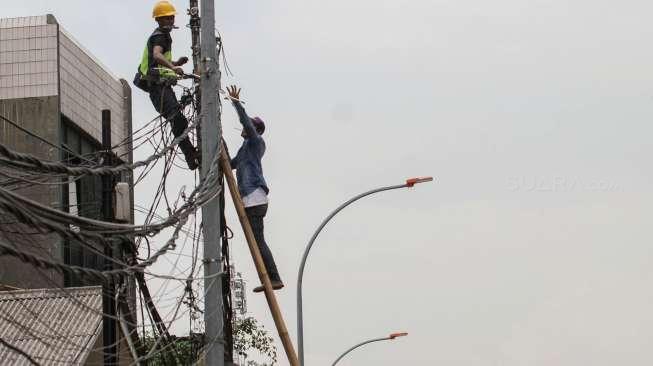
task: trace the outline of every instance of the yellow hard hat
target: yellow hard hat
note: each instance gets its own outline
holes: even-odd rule
[[[171,16],[177,14],[176,10],[174,6],[171,2],[166,0],[161,0],[163,1],[158,1],[155,5],[153,9],[153,18],[163,17],[167,16]]]

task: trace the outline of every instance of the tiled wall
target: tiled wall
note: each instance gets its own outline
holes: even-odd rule
[[[0,100],[0,115],[14,121],[20,121],[22,128],[35,132],[46,141],[58,141],[59,137],[58,116],[58,96]],[[0,283],[22,288],[33,288],[50,287],[54,284],[63,285],[64,281],[63,275],[55,271],[46,271],[47,276],[42,275],[42,271],[10,256],[0,256]],[[10,228],[6,225],[0,225],[4,231],[0,233],[0,239],[5,243],[9,243],[28,252],[53,261],[61,261],[63,252],[60,245],[59,237],[55,234],[42,234],[25,236],[10,233],[23,231],[30,232],[33,228],[15,225]],[[41,140],[25,133],[4,120],[0,120],[0,143],[16,151],[32,154],[44,160],[55,161],[60,159],[60,151]],[[14,192],[50,207],[60,207],[61,201],[61,185],[27,185]],[[0,210],[0,222],[10,222],[11,218],[4,211]],[[0,163],[0,171],[7,168]],[[9,170],[10,174],[15,175],[17,171]],[[2,180],[7,179],[0,174]]]
[[[60,139],[59,111],[98,141],[101,141],[101,109],[110,109],[112,113],[112,138],[114,145],[127,137],[130,120],[130,90],[124,88],[120,80],[112,75],[57,24],[53,16],[38,16],[21,18],[0,19],[0,114],[57,145]],[[50,287],[54,285],[63,286],[64,280],[60,273],[48,270],[48,276],[38,275],[42,272],[14,258],[5,256],[0,258],[0,282],[18,287]],[[14,150],[32,154],[45,160],[55,161],[60,159],[59,150],[17,129],[7,122],[0,120],[0,142]],[[61,261],[63,253],[58,237],[49,234],[38,237],[34,235],[29,242],[19,242],[19,236],[9,238],[10,242],[42,257],[55,261]],[[31,187],[17,192],[50,207],[60,207],[63,195],[59,185]],[[126,152],[124,148],[116,152],[120,154]]]
[[[10,99],[32,97],[39,97],[56,95],[58,91],[57,70],[57,24],[46,24],[46,16],[38,17],[0,19],[0,99]]]
[[[106,109],[111,110],[112,128],[112,142],[114,146],[128,137],[130,119],[127,100],[122,83],[104,67],[68,33],[61,26],[57,25],[54,16],[36,16],[30,17],[0,19],[0,99],[12,99],[51,96],[59,95],[60,101],[61,113],[67,117],[99,142],[101,142],[101,110]],[[126,146],[116,152],[121,155],[127,152]]]
[[[101,110],[106,109],[111,110],[112,128],[112,141],[114,145],[123,140],[126,136],[124,109],[123,87],[120,81],[108,72],[66,32],[60,28],[60,52],[61,112],[99,141],[101,141]]]

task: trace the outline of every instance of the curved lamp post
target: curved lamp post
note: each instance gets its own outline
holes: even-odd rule
[[[406,336],[409,334],[405,332],[400,332],[402,333],[393,333],[386,337],[376,338],[365,341],[358,344],[350,348],[342,354],[333,362],[332,366],[334,366],[346,355],[355,349],[369,343],[380,341],[389,340],[393,340],[398,337]]]
[[[389,190],[412,187],[416,184],[432,181],[433,177],[408,178],[404,184],[378,188],[365,192],[354,197],[342,204],[325,218],[315,232],[308,243],[302,258],[298,273],[297,290],[297,330],[299,361],[301,366],[304,366],[303,328],[302,289],[303,272],[304,272],[305,265],[309,252],[317,236],[328,222],[340,211],[352,203],[366,196],[376,193]]]

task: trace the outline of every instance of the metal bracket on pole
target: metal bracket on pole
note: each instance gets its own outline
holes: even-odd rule
[[[207,77],[205,78],[209,78],[212,73],[213,73],[213,69],[209,66],[206,65],[209,64],[213,61],[212,60],[210,57],[205,57],[207,58],[203,58],[202,61],[205,66],[204,75]]]

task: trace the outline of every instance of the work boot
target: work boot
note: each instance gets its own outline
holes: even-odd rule
[[[272,280],[271,283],[273,290],[278,290],[283,288],[284,286],[283,282],[280,280]],[[254,293],[258,293],[264,291],[264,287],[262,284],[261,286],[255,287],[253,290]]]

